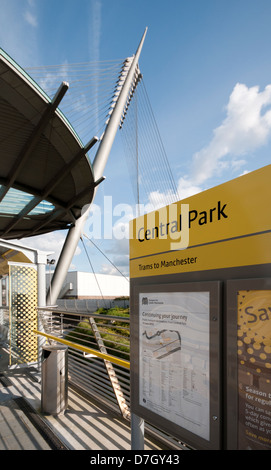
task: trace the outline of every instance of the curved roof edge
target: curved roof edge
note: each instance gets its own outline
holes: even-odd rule
[[[2,55],[8,63],[14,67],[18,73],[20,73],[28,82],[44,99],[47,103],[51,103],[52,101],[50,97],[47,94],[41,87],[23,68],[5,51],[0,47],[0,55]],[[61,110],[57,108],[56,112],[69,128],[72,133],[77,140],[81,147],[84,148],[84,145],[82,141],[73,126],[69,120]],[[90,162],[92,168],[92,163],[90,160]]]
[[[1,119],[0,134],[1,145],[0,188],[0,238],[5,239],[23,238],[57,230],[66,229],[73,225],[80,216],[84,206],[91,203],[95,188],[99,182],[95,182],[92,165],[87,151],[100,139],[93,137],[85,146],[71,124],[58,107],[68,87],[65,82],[61,82],[52,100],[41,88],[7,53],[0,48],[0,115]],[[36,208],[44,201],[53,205],[52,210],[37,213]],[[14,190],[22,191],[26,196],[14,201]],[[9,205],[14,202],[14,207]]]

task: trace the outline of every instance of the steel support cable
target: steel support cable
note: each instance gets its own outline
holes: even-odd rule
[[[52,70],[61,68],[66,67],[71,67],[75,69],[78,67],[85,67],[83,68],[89,67],[93,67],[94,64],[98,64],[100,65],[114,63],[123,63],[124,59],[123,58],[121,59],[111,59],[105,60],[93,61],[78,63],[56,64],[36,66],[27,67],[26,70],[32,71],[39,70],[43,70],[48,71],[49,69],[53,69]]]
[[[125,152],[129,173],[136,202],[139,205],[141,202],[141,192],[140,177],[141,173],[138,166],[138,155],[140,154],[140,150],[138,150],[136,142],[132,142],[132,139],[128,137],[126,131],[123,134],[123,143],[125,148]],[[132,136],[135,135],[135,140],[137,137],[137,132],[134,128],[130,135]],[[129,162],[128,160],[129,157]]]
[[[79,116],[76,118],[73,120],[80,119],[82,115],[88,113],[90,109],[91,111],[90,115],[101,113],[106,106],[108,109],[111,101],[107,96],[107,99],[101,102],[94,101],[94,102],[87,100],[87,96],[85,100],[87,103],[85,106],[82,101],[78,103],[66,103],[66,107],[61,107],[62,111],[69,116],[69,118],[73,117],[74,116]],[[80,110],[78,109],[80,106]]]
[[[112,94],[112,86],[114,86],[114,83],[107,83],[105,84],[107,85],[102,88],[100,84],[99,88],[93,84],[89,84],[82,87],[75,87],[71,81],[69,84],[69,94],[76,98],[81,96],[81,94],[84,98],[86,96],[94,98],[93,92],[93,88],[95,90],[95,94],[98,94],[98,96],[101,96],[101,93],[105,91],[108,92],[109,97],[111,92]]]
[[[117,80],[117,74],[115,78],[115,74],[119,73],[119,68],[117,69],[118,68],[114,69],[112,69],[104,71],[98,71],[94,73],[87,73],[83,75],[74,77],[73,78],[69,72],[69,74],[68,79],[69,77],[69,83],[73,85],[74,87],[78,86],[82,87],[82,84],[86,83],[85,84],[84,86],[88,87],[93,86],[97,83],[97,78],[99,79],[99,83],[103,83],[104,82],[108,83],[108,77],[111,81],[112,77]],[[92,84],[91,79],[95,79]],[[114,72],[114,75],[111,73]]]
[[[129,283],[129,280],[119,269],[105,254],[86,234],[83,235],[87,238],[87,240],[91,242],[94,246],[110,263]]]
[[[139,154],[140,154],[139,165],[141,172],[145,175],[144,180],[146,187],[147,191],[154,193],[158,190],[163,190],[163,179],[159,176],[158,171],[157,160],[158,154],[154,151],[155,147],[155,142],[152,142],[149,136],[142,134],[139,129],[138,134],[139,132],[140,137]],[[162,176],[165,177],[165,175]]]
[[[78,126],[78,134],[82,134],[92,126],[97,128],[97,122],[102,132],[108,109],[110,110],[110,101],[107,102],[103,99],[109,90],[107,81],[114,72],[118,71],[118,80],[115,79],[115,89],[117,89],[124,67],[124,62],[120,63],[104,61],[105,69],[102,69],[101,63],[75,64],[72,65],[66,64],[59,66],[32,68],[32,71],[36,70],[41,76],[41,70],[45,74],[45,78],[50,81],[53,78],[47,75],[54,70],[54,81],[58,77],[62,77],[70,75],[71,81],[70,92],[72,89],[71,99],[66,99],[62,104],[63,113],[65,110],[67,115],[72,124]],[[154,130],[149,131],[150,135],[146,137],[143,132],[139,129],[139,167],[141,172],[146,173],[145,168],[147,169],[147,174],[152,175],[155,168],[157,177],[159,177],[159,184],[158,189],[165,193],[169,189],[162,185],[165,179],[164,169],[166,166],[164,162],[162,170],[157,161],[157,154],[161,152],[154,149],[159,141],[156,136],[151,140]],[[152,122],[150,118],[150,111],[146,106],[147,100],[145,95],[144,106],[141,112],[139,108],[139,123],[143,120],[145,129],[149,129]],[[156,191],[157,187],[153,188],[150,181],[148,191]],[[80,115],[77,115],[75,107],[79,104],[80,108]],[[136,133],[136,127],[134,122],[133,127],[130,132]],[[142,91],[138,101],[140,106],[142,101]],[[86,90],[95,92],[93,97]],[[132,146],[136,147],[136,141]],[[145,158],[146,148],[148,152]],[[81,92],[82,94],[82,99],[80,103]],[[110,92],[112,93],[113,83]],[[86,106],[86,102],[91,103]],[[131,136],[128,141],[132,141]],[[129,111],[130,115],[134,114]],[[110,66],[108,71],[108,63]],[[92,109],[90,113],[90,105]]]
[[[131,105],[131,109],[129,109],[129,115],[125,121],[125,125],[121,131],[125,157],[129,171],[129,175],[131,180],[132,188],[137,204],[140,204],[141,200],[139,196],[141,192],[142,185],[140,183],[140,175],[145,173],[140,170],[141,165],[138,166],[138,154],[140,159],[142,152],[139,144],[138,148],[137,141],[138,136],[137,127],[137,122],[136,111],[135,106]],[[144,192],[145,190],[146,182],[144,184]]]
[[[107,84],[102,88],[98,88],[93,85],[87,85],[89,86],[75,88],[71,82],[69,90],[69,94],[67,94],[66,101],[63,102],[62,108],[67,107],[69,102],[74,102],[75,104],[77,100],[87,102],[87,98],[88,99],[95,102],[98,96],[101,101],[105,100],[106,101],[112,99],[112,90],[114,83]],[[95,93],[92,92],[95,91]]]
[[[69,94],[66,95],[68,96],[72,96],[74,100],[79,96],[93,96],[93,89],[96,93],[98,90],[101,95],[101,91],[107,88],[109,91],[109,95],[111,91],[112,93],[112,89],[114,86],[114,82],[108,84],[108,82],[105,83],[106,87],[102,88],[101,87],[101,83],[98,88],[95,84],[90,84],[82,86],[79,86],[79,84],[76,88],[73,83],[69,80]],[[44,85],[43,86],[46,90],[47,95],[52,97],[54,93],[56,88],[55,84],[54,83],[50,89],[48,86]],[[62,76],[59,80],[60,81],[64,81]],[[66,82],[68,79],[67,77]]]
[[[153,175],[153,171],[155,163],[155,161],[151,161],[153,143],[150,143],[150,139],[149,124],[141,110],[137,113],[139,114],[138,119],[141,125],[139,130],[138,128],[139,142],[139,163],[140,173],[144,175],[143,184],[145,191],[150,192],[154,191],[154,188],[148,182],[149,178],[148,175]],[[123,126],[123,133],[127,146],[132,154],[131,157],[134,161],[134,169],[136,165],[136,157],[135,159],[136,152],[135,145],[133,149],[133,136],[136,133],[135,128],[136,123],[135,122],[133,109],[131,109],[129,115],[126,119],[125,126]],[[147,141],[145,136],[146,132],[141,132],[142,128],[147,131]],[[147,153],[147,157],[145,158],[143,153]]]
[[[161,187],[161,181],[163,181],[165,177],[165,172],[161,175],[158,173],[160,165],[159,166],[159,161],[160,153],[158,148],[157,150],[157,141],[152,124],[153,124],[148,113],[148,110],[145,104],[141,99],[139,114],[141,119],[139,121],[139,134],[141,137],[140,144],[143,154],[146,158],[141,158],[141,165],[146,164],[149,170],[149,175],[155,176],[159,178],[160,184],[160,189],[165,189]]]
[[[102,298],[104,302],[104,303],[106,307],[106,303],[99,283],[96,275],[94,271],[93,266],[92,264],[89,256],[85,246],[84,241],[82,237],[80,237],[81,241],[83,245],[84,249],[85,252],[90,265],[94,276],[99,290]]]
[[[116,60],[118,61],[103,61],[80,64],[64,64],[57,66],[45,66],[28,68],[27,70],[36,81],[40,81],[42,87],[49,96],[51,90],[55,91],[56,86],[58,86],[59,79],[66,79],[70,84],[69,92],[61,105],[61,110],[73,125],[83,141],[85,139],[81,133],[87,132],[88,136],[91,128],[93,134],[97,134],[97,127],[102,131],[105,126],[105,121],[111,106],[115,91],[119,84],[119,79],[123,73],[124,61]]]
[[[87,74],[81,77],[77,76],[72,77],[68,70],[61,74],[55,74],[44,76],[40,75],[40,76],[31,77],[38,81],[47,84],[46,89],[48,90],[52,90],[54,86],[55,80],[62,81],[68,81],[69,79],[69,84],[76,88],[90,87],[95,85],[99,82],[102,85],[111,81],[117,80],[118,76],[118,72],[117,68],[113,75],[112,70],[110,71],[92,74]]]
[[[134,118],[134,111],[131,106],[129,110],[129,116],[125,120],[125,124],[121,131],[123,144],[124,146],[124,151],[126,159],[133,190],[136,201],[138,197],[137,185],[140,179],[140,174],[145,174],[141,169],[141,162],[140,165],[140,170],[139,175],[137,170],[136,147],[135,137],[136,133],[135,124],[136,122]],[[139,146],[139,158],[141,161],[141,149]],[[144,188],[146,188],[146,178],[144,178]]]
[[[112,76],[112,72],[114,72],[118,73],[120,68],[122,64],[118,63],[115,67],[106,68],[106,69],[97,68],[96,70],[92,68],[92,69],[81,70],[79,74],[78,71],[73,71],[72,68],[68,68],[64,66],[62,67],[62,71],[58,73],[53,72],[55,76],[62,76],[69,73],[69,77],[71,77],[73,82],[79,81],[87,79],[91,77]],[[40,76],[36,74],[35,76],[43,77],[44,75],[40,75]]]
[[[178,194],[177,189],[173,175],[169,163],[164,147],[159,130],[153,111],[147,92],[144,82],[142,80],[142,84],[146,99],[152,118],[156,131],[156,134],[158,138],[160,146],[161,149],[164,157],[164,161],[166,164],[171,183],[172,187],[173,190],[176,195],[178,198]]]
[[[97,102],[91,102],[87,101],[88,105],[87,103],[84,107],[80,102],[76,104],[73,109],[71,108],[69,104],[62,108],[63,112],[67,107],[67,111],[69,112],[69,118],[73,117],[75,121],[79,121],[81,118],[82,114],[85,115],[86,113],[90,116],[98,114],[103,114],[104,110],[105,109],[110,110],[110,106],[111,100],[107,99],[101,102],[101,99]],[[78,108],[80,105],[80,113],[79,115]]]
[[[50,83],[52,87],[52,85],[56,80],[63,79],[67,80],[68,79],[70,83],[77,83],[81,84],[83,80],[89,84],[93,78],[93,83],[97,83],[97,78],[99,78],[101,83],[104,81],[108,81],[108,77],[111,79],[116,79],[119,72],[122,64],[118,64],[113,70],[113,68],[105,70],[99,69],[93,72],[87,71],[85,73],[77,74],[79,73],[74,74],[72,70],[63,66],[61,71],[59,73],[53,72],[48,71],[41,74],[34,73],[26,69],[31,74],[33,79],[41,81],[48,84],[46,89],[48,89]]]
[[[69,86],[70,86],[69,90],[73,96],[77,97],[79,95],[86,96],[90,96],[94,97],[93,93],[93,89],[95,90],[95,94],[100,94],[104,91],[109,90],[109,97],[114,85],[114,81],[112,82],[108,82],[108,81],[104,84],[99,83],[98,87],[96,83],[90,83],[86,84],[83,86],[79,86],[79,85],[75,87],[73,83],[69,81]]]
[[[112,91],[112,87],[108,87],[107,89],[104,89],[102,94],[98,92],[96,97],[95,95],[94,97],[92,93],[86,94],[82,94],[82,90],[78,90],[78,91],[71,88],[72,97],[73,101],[70,100],[68,94],[67,97],[67,101],[63,103],[62,107],[61,107],[63,110],[70,107],[73,103],[75,110],[78,106],[77,99],[79,102],[79,104],[84,103],[88,103],[87,107],[91,107],[89,103],[96,102],[98,97],[98,101],[105,102],[113,100],[110,94]]]
[[[89,124],[93,122],[94,121],[95,123],[98,117],[98,120],[105,119],[107,115],[108,111],[108,103],[101,108],[98,107],[94,108],[93,106],[88,108],[84,109],[80,115],[81,116],[78,116],[78,112],[76,110],[73,115],[72,113],[69,117],[70,120],[72,120],[74,126],[84,125],[89,127]],[[97,114],[97,111],[99,111],[99,114]],[[90,110],[91,112],[88,111]]]
[[[146,157],[141,159],[141,163],[143,164],[147,162],[149,166],[150,175],[156,176],[157,180],[157,189],[162,191],[165,194],[172,188],[170,179],[166,170],[165,172],[166,167],[164,159],[164,155],[161,149],[160,143],[157,135],[156,128],[154,125],[153,118],[148,106],[148,101],[144,102],[144,97],[140,97],[143,98],[141,102],[144,106],[140,115],[142,118],[141,124],[144,130],[148,129],[147,130],[148,132],[141,133],[139,128],[139,134],[143,136],[145,140],[141,146],[145,151]],[[142,120],[145,119],[145,122]],[[155,191],[155,188],[152,189]]]
[[[165,202],[171,202],[176,199],[176,189],[162,143],[149,101],[146,96],[146,89],[142,89],[140,83],[138,97],[138,124],[139,146],[138,150],[139,156],[139,165],[140,171],[145,175],[154,175],[154,169],[160,181],[156,183],[155,187],[148,181],[148,177],[144,179],[145,190],[153,193],[152,196],[155,197],[155,191],[163,191],[163,194],[170,196],[171,200]],[[134,159],[136,155],[136,150],[131,148],[131,132],[135,132],[133,128],[135,125],[132,111],[126,118],[123,135],[128,150],[128,153],[134,152]],[[160,202],[156,198],[156,203]]]
[[[80,127],[80,134],[83,141],[88,138],[89,132],[90,134],[89,129],[92,128],[96,131],[91,133],[93,134],[100,135],[104,132],[105,124],[108,114],[107,112],[104,112],[104,114],[96,118],[95,115],[91,121],[84,120],[84,127]],[[94,124],[93,122],[95,122],[95,126]]]
[[[96,70],[92,69],[87,70],[83,73],[74,72],[72,68],[64,66],[60,67],[58,73],[54,70],[55,71],[50,71],[50,69],[43,69],[43,72],[40,74],[31,69],[25,69],[31,74],[32,78],[42,81],[47,84],[51,83],[52,84],[57,80],[65,78],[65,80],[69,80],[71,84],[77,81],[80,83],[83,79],[84,80],[91,83],[92,78],[93,79],[93,83],[97,83],[97,78],[102,78],[102,76],[104,81],[108,77],[113,80],[113,78],[117,80],[122,64],[123,63],[119,63],[113,68],[105,69],[97,68]]]
[[[146,106],[144,106],[142,114],[146,121],[143,125],[145,129],[148,129],[148,135],[145,137],[150,137],[148,141],[144,145],[144,149],[147,150],[147,146],[149,141],[148,154],[148,158],[145,160],[150,163],[158,178],[160,182],[160,187],[157,188],[160,189],[165,193],[170,189],[174,189],[171,184],[171,180],[170,180],[169,175],[165,170],[167,165],[165,163],[164,153],[162,151],[157,133],[157,129],[154,125],[153,117],[148,106],[148,101]],[[144,162],[143,158],[141,161]],[[164,177],[167,175],[167,178]]]
[[[136,163],[133,153],[133,149],[131,147],[131,140],[127,137],[127,133],[125,131],[122,135],[123,139],[122,138],[124,149],[124,153],[126,158],[126,162],[128,167],[130,179],[131,180],[132,190],[134,193],[135,199],[138,203],[137,181],[138,178],[139,180],[139,175],[137,174]],[[136,185],[135,187],[133,183],[137,184]],[[133,171],[131,171],[131,166],[132,168]]]
[[[131,107],[129,116],[127,116],[125,125],[124,129],[124,133],[127,137],[125,141],[131,144],[128,146],[133,154],[132,157],[134,160],[134,166],[136,166],[136,159],[134,158],[136,153],[134,138],[132,137],[136,135],[135,125],[136,127],[136,122],[134,116],[134,110],[132,106]],[[143,149],[146,149],[147,143],[142,144],[143,136],[140,129],[138,130],[139,138],[139,149],[140,159],[139,157],[140,165],[142,169],[142,161],[144,161],[142,157]],[[149,157],[147,163],[147,170],[145,173],[143,167],[144,181],[144,185],[146,186],[147,179],[147,175],[151,173],[151,166],[149,166]],[[138,121],[142,123],[142,114],[139,110],[139,117]],[[143,128],[147,129],[147,126],[144,122]],[[148,152],[148,156],[150,156],[150,152]]]

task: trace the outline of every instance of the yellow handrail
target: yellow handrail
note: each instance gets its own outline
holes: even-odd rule
[[[93,349],[79,345],[75,343],[44,333],[37,330],[32,330],[35,334],[43,336],[47,338],[71,347],[78,350],[91,354],[93,354],[98,357],[102,359],[107,360],[112,363],[119,365],[128,369],[130,368],[130,363],[121,359],[117,358],[117,357],[102,353]]]

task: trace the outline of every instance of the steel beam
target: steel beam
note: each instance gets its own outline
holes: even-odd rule
[[[33,131],[16,160],[10,173],[8,177],[6,186],[1,188],[0,193],[0,203],[8,191],[12,186],[16,179],[21,169],[22,168],[38,142],[41,135],[44,130],[48,124],[50,120],[52,115],[56,110],[68,89],[68,83],[63,82],[60,86],[55,95],[53,99],[46,107],[45,111]]]
[[[43,200],[47,199],[49,195],[53,190],[67,175],[72,169],[86,154],[95,144],[98,140],[98,137],[93,137],[89,143],[85,147],[80,150],[76,156],[57,173],[47,185],[41,193],[41,195],[36,195],[18,215],[14,217],[10,223],[4,230],[2,236],[4,236],[8,233],[19,223],[21,219],[27,215]],[[71,206],[68,203],[69,209],[66,208],[66,204],[63,208],[62,212],[69,210]],[[59,205],[55,200],[55,205],[59,206]],[[52,198],[50,198],[50,202],[52,202]]]

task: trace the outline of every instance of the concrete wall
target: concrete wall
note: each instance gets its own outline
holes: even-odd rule
[[[129,296],[129,282],[122,276],[116,275],[96,274],[85,272],[72,271],[68,273],[64,282],[60,298],[63,298],[63,293],[65,298],[73,297],[81,299],[88,298],[113,298],[125,296]],[[47,275],[47,289],[49,286],[49,275]]]

